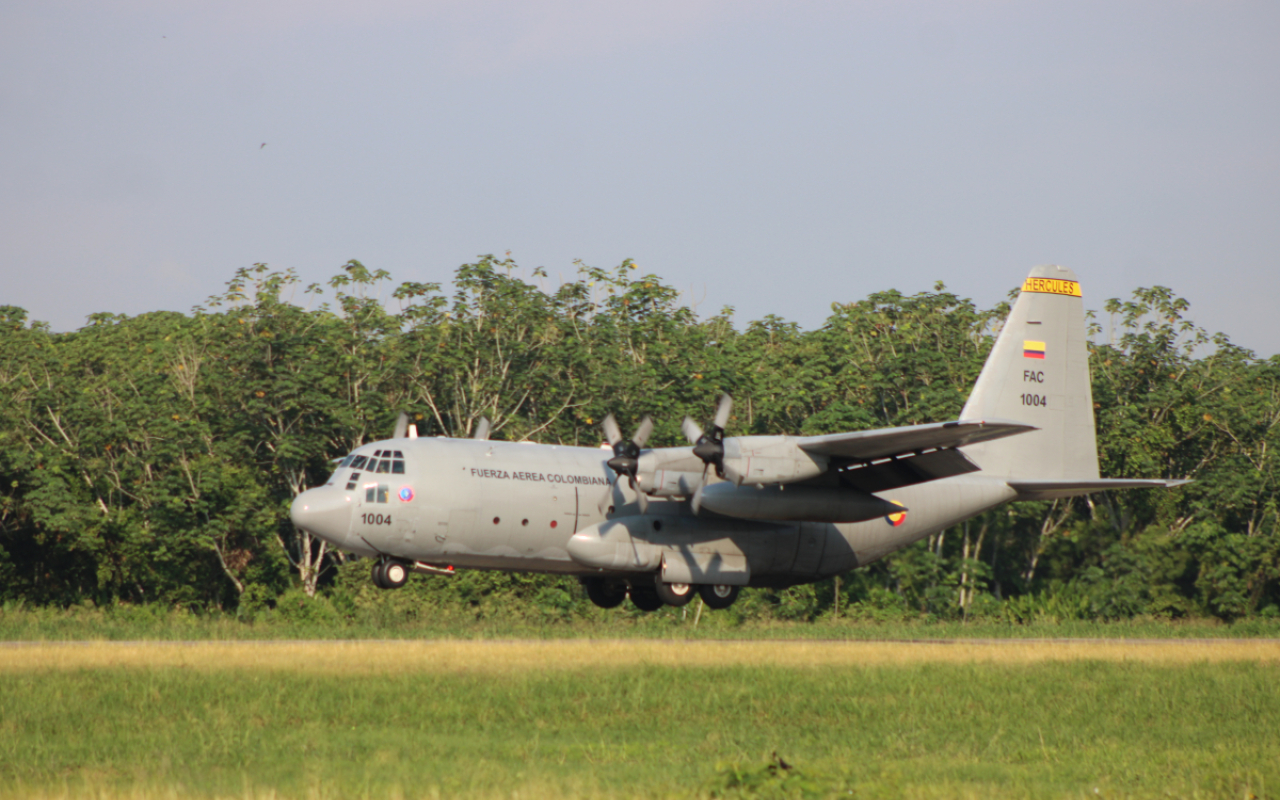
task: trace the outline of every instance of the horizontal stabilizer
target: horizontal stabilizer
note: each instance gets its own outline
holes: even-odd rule
[[[1009,480],[1008,485],[1019,493],[1017,500],[1043,500],[1073,497],[1102,491],[1135,488],[1171,488],[1189,483],[1191,480],[1171,479],[1086,479],[1084,480]]]
[[[861,461],[868,461],[927,450],[952,448],[989,441],[1036,430],[1035,426],[1006,420],[958,421],[798,438],[794,441],[802,449],[812,454]]]

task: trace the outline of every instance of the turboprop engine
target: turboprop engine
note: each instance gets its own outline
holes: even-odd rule
[[[760,486],[801,481],[825,474],[828,468],[828,459],[808,453],[796,445],[790,436],[743,436],[726,438],[723,443],[723,469],[725,479],[739,485]]]

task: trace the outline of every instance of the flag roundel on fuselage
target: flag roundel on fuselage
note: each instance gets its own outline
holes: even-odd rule
[[[904,508],[903,510],[891,513],[885,516],[885,520],[893,527],[898,527],[904,523],[908,512]],[[896,500],[890,500],[891,503],[898,506],[904,505]]]

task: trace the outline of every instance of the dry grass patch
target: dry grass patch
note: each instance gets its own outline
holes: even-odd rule
[[[991,664],[1010,665],[1076,661],[1125,662],[1166,665],[1235,662],[1280,664],[1280,640],[1118,641],[856,642],[680,642],[633,640],[490,641],[434,640],[428,641],[224,642],[46,643],[0,646],[0,672],[172,667],[206,670],[250,670],[301,671],[328,674],[364,674],[384,672],[503,673],[545,670],[589,670],[646,666],[691,667],[839,667],[908,664]]]

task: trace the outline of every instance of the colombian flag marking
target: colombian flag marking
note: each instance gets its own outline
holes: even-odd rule
[[[1045,359],[1046,348],[1045,343],[1041,341],[1024,340],[1024,350],[1023,354],[1025,358]]]
[[[885,516],[885,520],[893,527],[897,527],[903,524],[907,516],[906,510],[895,512]],[[890,500],[889,502],[901,507],[903,504],[895,500]]]

